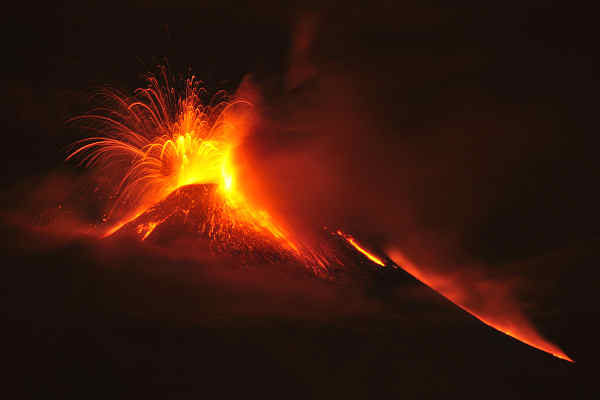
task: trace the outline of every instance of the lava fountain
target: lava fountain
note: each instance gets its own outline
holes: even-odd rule
[[[107,104],[89,113],[69,120],[85,129],[99,134],[76,142],[66,160],[78,158],[81,164],[111,173],[116,170],[121,175],[114,204],[108,217],[112,225],[104,232],[103,237],[111,236],[126,226],[134,224],[140,239],[144,240],[173,214],[168,211],[157,211],[156,206],[173,194],[191,185],[204,185],[211,188],[210,204],[219,206],[208,207],[212,211],[202,220],[203,230],[211,239],[232,237],[249,238],[246,249],[252,249],[260,237],[277,242],[282,253],[290,253],[320,273],[327,269],[326,259],[299,242],[265,210],[254,206],[238,185],[234,158],[236,150],[249,129],[252,105],[249,101],[239,98],[230,99],[223,90],[205,102],[207,93],[193,76],[186,79],[183,94],[179,94],[171,84],[164,67],[160,74],[147,76],[148,87],[136,89],[134,97],[128,97],[112,89],[103,89],[100,94]],[[173,208],[187,214],[191,210],[172,203]]]

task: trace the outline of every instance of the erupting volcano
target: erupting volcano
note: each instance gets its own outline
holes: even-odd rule
[[[234,159],[234,152],[248,131],[248,110],[253,104],[243,99],[229,100],[223,90],[205,102],[206,92],[193,77],[186,79],[182,97],[171,84],[164,68],[159,76],[148,75],[148,88],[139,88],[132,99],[107,88],[98,94],[109,104],[70,121],[81,123],[84,128],[106,135],[87,138],[76,143],[77,147],[66,159],[79,157],[86,166],[96,166],[105,171],[123,171],[117,189],[117,197],[108,218],[112,223],[103,236],[110,236],[121,230],[134,230],[143,241],[155,230],[161,231],[163,224],[171,224],[174,216],[182,214],[195,220],[195,232],[220,244],[211,248],[227,249],[236,253],[242,249],[249,255],[259,242],[268,254],[277,248],[279,253],[286,257],[291,253],[315,269],[326,269],[325,259],[296,242],[265,210],[254,207],[238,187]],[[201,188],[184,188],[191,185],[201,185]],[[201,208],[202,218],[197,217]]]
[[[292,233],[285,223],[278,221],[267,211],[255,203],[238,182],[238,173],[243,166],[238,164],[236,154],[244,138],[251,130],[251,102],[241,98],[230,98],[222,91],[207,100],[207,93],[193,76],[185,80],[182,90],[177,90],[163,69],[159,75],[148,75],[148,86],[137,90],[132,98],[114,90],[104,89],[99,94],[105,104],[86,115],[71,119],[95,134],[75,144],[67,159],[77,158],[85,165],[112,176],[118,176],[113,204],[107,217],[109,225],[102,237],[132,236],[141,241],[150,241],[166,246],[184,236],[194,238],[200,249],[237,256],[242,260],[257,259],[270,262],[295,261],[306,266],[320,276],[327,276],[332,265],[343,266],[353,261],[343,257],[342,244],[355,253],[353,257],[364,257],[377,268],[392,269],[401,268],[483,322],[527,344],[566,360],[573,361],[553,344],[545,340],[524,320],[499,319],[486,307],[473,310],[463,296],[455,296],[456,290],[447,293],[448,285],[442,285],[436,280],[396,254],[391,254],[392,259],[376,254],[349,234],[336,229],[326,236],[330,242],[317,250]]]

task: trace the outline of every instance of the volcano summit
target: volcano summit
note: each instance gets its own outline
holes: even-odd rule
[[[235,255],[245,260],[260,260],[276,262],[294,259],[294,250],[286,247],[269,232],[249,222],[235,218],[236,211],[218,192],[218,184],[196,184],[181,187],[134,219],[125,224],[116,232],[114,236],[128,236],[163,245],[171,242],[189,239],[200,247],[207,247],[211,252]]]

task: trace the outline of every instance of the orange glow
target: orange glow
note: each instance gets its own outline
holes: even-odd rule
[[[112,207],[108,217],[110,224],[102,236],[111,236],[122,229],[127,234],[132,234],[142,241],[152,241],[154,231],[157,237],[162,225],[173,215],[181,216],[185,222],[196,204],[203,204],[201,222],[195,226],[214,243],[226,243],[233,248],[254,251],[265,242],[275,249],[274,253],[282,259],[296,258],[319,275],[326,275],[331,260],[337,260],[325,248],[308,246],[284,228],[282,221],[276,220],[245,191],[243,181],[238,180],[247,167],[239,162],[242,140],[250,131],[250,102],[239,99],[218,101],[218,96],[208,101],[203,100],[204,91],[192,77],[186,80],[184,92],[179,94],[171,85],[164,69],[161,76],[149,76],[147,88],[138,89],[133,97],[124,96],[116,91],[104,90],[100,94],[107,104],[86,115],[73,119],[95,135],[77,142],[67,159],[78,158],[84,165],[97,168],[108,176],[118,178]],[[558,347],[542,338],[520,313],[498,313],[470,300],[469,289],[458,281],[418,269],[395,250],[385,261],[358,243],[353,236],[337,230],[336,234],[377,266],[396,268],[392,260],[409,273],[484,323],[535,348],[572,362]],[[181,206],[181,192],[191,193],[187,207]],[[185,191],[195,184],[192,191]]]
[[[389,255],[392,260],[405,271],[449,300],[485,324],[534,348],[541,350],[566,361],[573,362],[561,349],[541,336],[526,318],[516,310],[501,311],[494,307],[471,300],[470,294],[458,280],[431,272],[427,272],[417,267],[400,252],[396,250],[392,250]]]
[[[243,137],[247,134],[251,104],[246,100],[218,101],[212,100],[206,104],[201,98],[204,93],[192,77],[186,80],[185,93],[179,96],[169,84],[165,71],[159,78],[150,75],[148,88],[138,89],[132,99],[113,91],[101,93],[110,105],[97,112],[73,119],[99,135],[79,141],[66,159],[79,158],[84,165],[118,172],[121,176],[115,203],[109,215],[112,225],[106,230],[104,237],[111,235],[183,186],[195,184],[216,184],[222,205],[209,219],[211,226],[240,228],[269,235],[277,240],[282,247],[322,268],[327,267],[325,262],[291,238],[289,233],[264,210],[255,206],[242,191],[237,182],[237,171],[240,166],[235,163],[235,154]],[[136,231],[141,240],[145,240],[165,219],[138,224]],[[207,230],[212,237],[212,227]]]
[[[343,238],[357,250],[368,258],[368,259],[384,268],[386,264],[379,258],[368,251],[363,247],[357,243],[355,239],[351,236],[345,233],[340,230],[337,230],[337,234]]]

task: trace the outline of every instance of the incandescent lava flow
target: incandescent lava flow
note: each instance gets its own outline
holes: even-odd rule
[[[542,338],[526,319],[518,313],[500,318],[494,310],[484,306],[472,307],[460,286],[426,273],[401,256],[399,252],[392,252],[389,257],[376,254],[352,236],[340,230],[332,231],[318,248],[306,244],[277,221],[268,212],[251,201],[237,181],[240,166],[236,162],[236,154],[243,139],[250,130],[252,119],[252,103],[240,98],[229,99],[223,91],[206,101],[206,92],[193,77],[187,79],[181,92],[175,89],[163,68],[160,74],[147,76],[148,87],[137,89],[133,98],[106,88],[99,93],[105,104],[90,113],[71,119],[85,129],[93,132],[93,136],[76,142],[67,159],[79,159],[81,163],[109,175],[118,177],[115,199],[108,217],[110,226],[101,236],[132,236],[142,241],[150,241],[166,244],[182,235],[192,236],[199,243],[204,243],[209,251],[239,256],[241,260],[258,259],[271,262],[296,261],[312,270],[318,276],[329,277],[332,265],[350,267],[356,257],[364,257],[377,268],[389,270],[402,269],[484,323],[520,341],[565,360],[573,361],[556,346]],[[354,252],[350,260],[342,255],[344,247]]]

